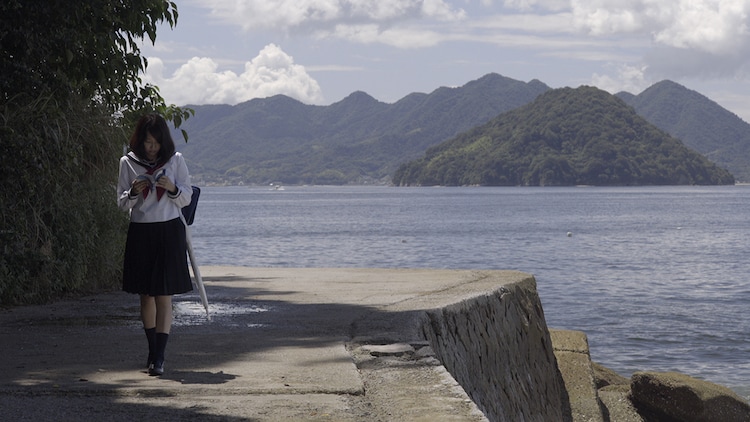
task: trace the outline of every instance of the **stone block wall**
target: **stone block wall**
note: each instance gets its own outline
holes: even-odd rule
[[[562,376],[558,368],[534,278],[530,277],[519,282],[506,285],[484,295],[470,298],[448,306],[427,311],[422,322],[423,333],[430,343],[438,358],[490,421],[572,421],[571,411],[568,396]]]

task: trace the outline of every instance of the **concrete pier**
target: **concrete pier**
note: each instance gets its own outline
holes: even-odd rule
[[[165,375],[153,378],[146,373],[147,344],[139,318],[138,297],[119,291],[54,302],[50,305],[17,307],[0,311],[0,419],[12,421],[156,420],[165,421],[453,421],[553,420],[570,421],[641,420],[631,407],[624,406],[623,416],[615,417],[613,404],[607,414],[599,403],[584,333],[548,330],[532,275],[513,271],[357,269],[303,269],[224,267],[201,267],[210,303],[211,320],[207,319],[196,293],[174,298],[175,320],[167,349]],[[613,403],[624,403],[628,391],[605,397]]]
[[[147,346],[139,319],[137,297],[119,291],[57,302],[51,305],[18,307],[0,312],[2,343],[0,347],[0,410],[4,420],[178,420],[479,420],[487,419],[435,357],[419,332],[418,321],[422,312],[528,278],[527,274],[513,272],[353,269],[294,269],[227,267],[205,267],[201,269],[210,301],[211,318],[208,322],[195,294],[175,296],[175,321],[167,348],[166,371],[163,377],[149,377],[145,370]],[[367,347],[407,343],[407,352],[369,351]]]

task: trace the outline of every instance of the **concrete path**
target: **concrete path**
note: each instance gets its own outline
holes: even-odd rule
[[[361,421],[431,420],[482,421],[484,417],[435,358],[418,333],[417,322],[421,310],[443,306],[521,279],[528,275],[511,271],[405,270],[362,269],[299,269],[224,267],[202,267],[202,272],[210,302],[211,320],[207,320],[196,294],[175,296],[175,321],[167,350],[166,371],[163,377],[149,377],[145,370],[147,346],[139,319],[137,297],[119,291],[39,306],[21,307],[0,311],[0,420],[45,420],[68,421],[89,420],[130,421],[134,420],[267,421],[310,420]]]

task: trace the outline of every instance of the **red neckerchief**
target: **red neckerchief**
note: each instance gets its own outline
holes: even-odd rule
[[[143,161],[138,158],[133,152],[126,154],[130,160],[135,162],[140,165],[146,169],[146,174],[152,176],[166,164],[166,162],[159,162],[155,164],[151,164]],[[166,191],[167,190],[154,184],[149,185],[149,188],[143,190],[142,193],[145,201],[151,191],[154,187],[156,190],[157,200],[158,202]]]

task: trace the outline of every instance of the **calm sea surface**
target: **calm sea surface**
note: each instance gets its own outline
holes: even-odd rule
[[[283,191],[262,187],[203,187],[192,234],[196,259],[200,265],[224,265],[262,267],[357,267],[479,269],[515,269],[534,274],[549,327],[583,330],[588,335],[592,359],[626,376],[637,370],[677,371],[731,387],[747,398],[750,393],[750,186],[711,187],[565,188],[411,188],[359,187],[286,187]]]

